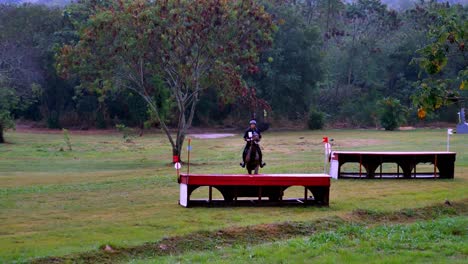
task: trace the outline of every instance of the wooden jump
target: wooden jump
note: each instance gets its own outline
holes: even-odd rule
[[[281,205],[300,204],[307,205],[316,204],[325,206],[329,205],[330,176],[326,174],[264,174],[254,175],[234,174],[230,175],[218,174],[181,174],[179,179],[180,187],[180,195],[179,204],[185,207],[200,205],[240,205],[251,204],[262,205]],[[291,186],[304,186],[304,196],[300,198],[283,200],[284,191]],[[190,197],[193,191],[202,186],[209,186],[208,200],[191,200]],[[212,197],[212,188],[217,189],[222,195],[225,200],[214,200]],[[239,200],[240,197],[250,197],[255,199],[245,200]],[[314,198],[308,197],[310,191]]]
[[[338,162],[337,175],[338,178],[401,178],[409,179],[412,178],[433,178],[454,179],[454,170],[456,157],[456,153],[452,152],[370,152],[348,151],[336,151],[332,153],[332,169],[333,167],[333,162]],[[359,172],[342,172],[341,168],[344,163],[359,163]],[[390,173],[382,173],[382,165],[385,163],[397,163],[397,171]],[[418,172],[416,166],[421,163],[426,163],[433,164],[433,170],[429,172]]]

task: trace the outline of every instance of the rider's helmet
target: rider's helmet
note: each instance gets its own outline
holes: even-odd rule
[[[257,123],[255,120],[251,120],[250,123],[250,125],[254,124],[255,126]]]

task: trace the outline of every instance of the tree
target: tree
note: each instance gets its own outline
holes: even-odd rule
[[[380,123],[386,130],[392,131],[398,128],[405,120],[405,112],[406,112],[405,108],[401,105],[400,101],[394,98],[388,97],[384,98],[377,103],[379,117]]]
[[[305,119],[309,110],[313,97],[317,82],[322,79],[322,57],[320,52],[320,48],[322,44],[318,27],[307,24],[301,16],[301,11],[300,6],[280,4],[275,5],[270,4],[268,11],[273,14],[281,21],[279,28],[274,37],[274,45],[270,50],[262,55],[261,66],[262,70],[259,74],[254,76],[253,83],[259,92],[260,97],[268,101],[276,115],[274,116],[283,116],[293,119]]]
[[[14,128],[14,119],[13,112],[26,109],[36,98],[37,94],[41,92],[37,83],[41,77],[36,58],[31,50],[8,42],[0,37],[0,143],[4,143],[4,139],[3,134],[5,129]]]
[[[11,115],[11,109],[12,109],[16,106],[18,102],[17,98],[12,90],[4,87],[0,86],[0,143],[4,143],[5,142],[4,135],[4,130],[14,128],[14,123],[13,119]]]
[[[99,95],[103,98],[108,91],[115,89],[129,89],[142,97],[156,116],[172,147],[174,156],[179,159],[187,130],[192,124],[197,104],[203,91],[210,86],[215,86],[227,97],[251,94],[241,76],[245,72],[255,75],[259,70],[256,65],[259,53],[272,44],[272,33],[275,26],[271,17],[262,6],[251,0],[233,1],[205,0],[187,1],[151,1],[140,0],[136,1],[116,1],[107,7],[100,7],[80,28],[80,41],[74,45],[65,45],[61,50],[57,67],[65,78],[75,73],[80,77],[82,87]],[[172,135],[170,130],[160,113],[160,103],[156,97],[161,82],[171,91],[171,98],[177,105],[177,118],[176,136]]]
[[[0,102],[0,133],[3,133],[3,129],[14,127],[14,119],[22,112],[27,110],[29,106],[36,103],[42,91],[41,87],[47,74],[43,63],[47,56],[51,41],[50,38],[59,26],[60,16],[60,11],[56,9],[50,9],[43,6],[30,5],[26,4],[21,6],[9,5],[0,5]],[[0,137],[0,142],[4,140]]]
[[[451,7],[442,6],[430,14],[435,22],[430,28],[428,36],[432,41],[417,52],[421,55],[413,60],[426,73],[422,79],[416,83],[418,87],[413,98],[415,103],[418,107],[418,117],[424,119],[428,111],[432,111],[455,102],[462,104],[466,99],[466,90],[468,86],[468,51],[465,46],[468,41],[468,35],[466,31],[468,27],[468,7],[464,7],[460,5],[456,5]]]
[[[326,46],[323,58],[324,81],[319,83],[319,94],[316,101],[319,109],[328,113],[336,121],[355,126],[370,126],[375,124],[376,115],[375,108],[376,101],[382,98],[388,77],[389,58],[395,48],[393,44],[389,39],[400,29],[401,21],[399,15],[394,11],[389,9],[378,0],[359,0],[348,3],[343,7],[336,5],[337,9],[333,16],[337,16],[332,25],[325,34]],[[397,39],[396,44],[401,40]]]

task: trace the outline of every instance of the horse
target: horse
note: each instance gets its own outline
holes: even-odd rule
[[[254,174],[258,174],[260,163],[259,150],[260,146],[258,142],[260,141],[260,140],[257,134],[251,139],[251,143],[249,148],[248,149],[246,157],[246,168],[248,172],[248,174],[252,174],[252,171],[254,171]]]

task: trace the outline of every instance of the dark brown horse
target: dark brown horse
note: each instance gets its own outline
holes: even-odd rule
[[[258,174],[258,173],[260,166],[259,148],[260,148],[259,142],[260,140],[259,138],[256,134],[251,140],[250,146],[247,152],[246,159],[246,168],[249,174],[252,174],[252,171],[254,171],[254,174]]]

